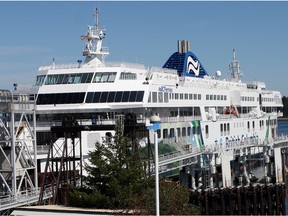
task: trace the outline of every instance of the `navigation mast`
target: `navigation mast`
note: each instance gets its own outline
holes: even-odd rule
[[[110,54],[107,47],[102,47],[102,42],[105,37],[106,33],[104,32],[106,31],[104,28],[102,29],[99,28],[99,11],[97,7],[94,14],[95,18],[95,26],[88,26],[88,31],[87,29],[86,35],[82,35],[81,38],[83,40],[87,40],[86,46],[83,50],[83,56],[85,56],[86,57],[85,62],[86,63],[100,65],[104,64],[105,57]]]
[[[242,78],[243,74],[240,70],[240,64],[238,60],[236,58],[236,52],[234,48],[233,50],[233,57],[232,61],[229,66],[229,70],[231,71],[231,76],[233,81],[238,82],[242,81],[241,80],[241,76]]]

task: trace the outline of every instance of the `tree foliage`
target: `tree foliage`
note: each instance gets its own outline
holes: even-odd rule
[[[288,115],[288,98],[285,96],[282,97],[283,109],[283,117],[286,117],[287,119]]]
[[[96,191],[105,197],[110,197],[106,200],[104,208],[128,208],[133,202],[133,197],[142,193],[147,187],[149,183],[144,177],[144,173],[138,153],[132,152],[132,146],[127,137],[122,136],[121,129],[121,125],[116,125],[116,132],[113,141],[103,143],[105,144],[96,143],[96,147],[95,151],[89,153],[89,159],[90,165],[85,166],[88,173],[88,176],[84,178],[86,187],[93,191]],[[101,197],[99,198],[103,199],[105,198]]]

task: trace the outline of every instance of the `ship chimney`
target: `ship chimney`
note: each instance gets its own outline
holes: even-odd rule
[[[189,51],[190,51],[190,42],[186,40],[178,40],[178,53],[185,53]]]

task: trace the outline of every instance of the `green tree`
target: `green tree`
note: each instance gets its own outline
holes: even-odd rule
[[[284,96],[282,97],[283,109],[283,117],[286,117],[287,119],[288,115],[288,98]]]
[[[144,172],[138,152],[132,152],[131,143],[126,137],[122,136],[121,125],[117,124],[114,138],[112,142],[96,143],[95,150],[89,153],[89,164],[85,168],[88,174],[87,176],[83,178],[85,185],[81,192],[86,193],[94,194],[94,200],[98,198],[99,202],[91,202],[87,201],[90,197],[84,196],[82,193],[75,196],[76,191],[70,196],[73,200],[77,200],[77,198],[86,199],[86,203],[91,203],[90,207],[107,208],[130,208],[133,204],[134,200],[133,197],[138,196],[143,193],[147,189],[149,182],[153,182],[146,179],[145,178]],[[81,201],[76,201],[76,203],[82,203]]]

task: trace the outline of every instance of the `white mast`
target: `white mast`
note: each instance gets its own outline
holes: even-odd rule
[[[87,40],[86,46],[83,50],[83,56],[86,56],[85,63],[94,64],[99,65],[104,64],[104,60],[107,55],[109,55],[109,53],[108,48],[102,47],[102,42],[105,37],[105,29],[100,29],[99,26],[99,11],[97,7],[94,14],[95,16],[95,26],[88,26],[88,30],[86,33],[86,35],[82,35],[81,38],[83,40]]]
[[[236,58],[236,52],[234,48],[233,50],[233,57],[232,61],[229,66],[229,70],[231,71],[231,76],[233,81],[237,82],[241,81],[241,78],[243,75],[240,70],[240,64],[238,60]]]

